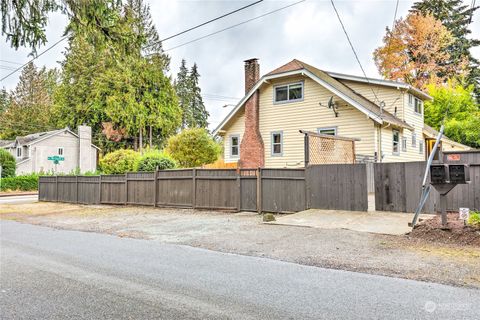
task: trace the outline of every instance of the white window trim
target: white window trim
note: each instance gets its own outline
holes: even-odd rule
[[[334,130],[334,136],[337,136],[338,132],[337,126],[333,126],[335,127],[325,127],[317,128],[317,133],[322,134],[321,131],[332,130]]]
[[[424,153],[424,143],[423,141],[419,141],[419,153],[422,154]]]
[[[407,152],[407,149],[408,141],[407,137],[402,136],[401,143],[402,141],[402,152]]]
[[[279,157],[283,156],[284,147],[283,138],[283,131],[273,131],[275,132],[271,132],[270,136],[271,140],[271,156],[275,157]],[[280,145],[281,152],[279,153],[275,153],[274,150],[274,141],[273,137],[275,134],[279,134],[280,136],[280,143],[275,143]]]
[[[238,134],[233,134],[229,136],[229,154],[231,158],[239,158],[240,156],[240,135]],[[238,147],[237,145],[238,151],[238,155],[233,155],[232,152],[233,145],[232,142],[232,138],[237,138],[238,140]]]
[[[415,114],[418,115],[423,115],[423,110],[424,106],[423,105],[423,101],[420,99],[416,97],[414,97],[413,109]],[[420,112],[417,112],[416,107],[416,101],[418,101],[420,108]]]
[[[416,148],[417,146],[417,140],[416,133],[414,132],[412,132],[412,142],[411,144],[412,148]]]
[[[18,159],[22,158],[23,152],[23,147],[21,146],[17,146],[16,149],[16,158]],[[20,156],[19,153],[19,149],[20,151]]]
[[[299,81],[301,82],[298,82],[282,84],[275,85],[273,88],[273,104],[282,104],[294,102],[299,102],[304,100],[304,81]],[[289,87],[294,85],[301,85],[301,89],[302,97],[297,99],[290,99],[289,96]],[[280,87],[287,87],[287,100],[277,101],[276,98],[276,89]]]
[[[400,155],[400,149],[401,147],[400,142],[401,144],[400,132],[399,130],[393,129],[392,132],[392,154],[397,156]],[[397,148],[398,151],[394,151],[395,142],[394,137],[395,133],[399,134],[398,135]]]

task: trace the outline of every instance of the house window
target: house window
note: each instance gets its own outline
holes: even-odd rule
[[[416,133],[412,133],[412,147],[415,148],[416,148],[417,141],[416,137]]]
[[[327,128],[318,128],[317,131],[319,134],[332,135],[337,135],[337,128],[335,127],[331,127]]]
[[[16,151],[17,158],[21,158],[22,156],[22,147],[18,147],[17,146]]]
[[[281,132],[274,132],[271,134],[272,148],[272,155],[275,156],[279,156],[283,155],[283,133]]]
[[[402,139],[402,152],[406,152],[407,150],[407,139],[408,138],[404,137]]]
[[[419,141],[419,153],[422,154],[423,152],[423,141]]]
[[[274,102],[279,103],[293,101],[298,101],[303,99],[303,82],[291,84],[286,85],[282,85],[274,87]]]
[[[57,152],[59,156],[63,156],[64,149],[62,148],[64,147],[59,147],[58,150],[58,152]]]
[[[239,155],[239,141],[240,139],[238,135],[235,135],[230,137],[230,147],[231,153],[230,153],[232,157],[238,157]]]
[[[413,106],[414,102],[414,96],[412,94],[408,94],[408,102],[410,106]]]
[[[414,109],[415,113],[420,114],[422,114],[423,104],[423,103],[420,99],[416,98],[415,99]]]
[[[399,144],[400,134],[398,130],[393,130],[393,141],[392,150],[393,154],[399,155]]]

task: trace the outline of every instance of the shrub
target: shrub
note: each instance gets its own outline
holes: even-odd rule
[[[158,168],[160,170],[172,169],[176,167],[176,162],[171,156],[164,152],[157,150],[148,151],[141,156],[136,164],[136,171],[154,171]]]
[[[15,175],[16,165],[16,161],[13,155],[11,155],[8,151],[4,149],[0,149],[0,164],[2,167],[1,177],[3,178],[14,177]]]
[[[196,167],[216,161],[221,151],[220,147],[204,128],[195,128],[193,129],[187,129],[176,135],[171,137],[168,141],[166,151],[183,167]]]
[[[472,211],[470,215],[468,220],[468,224],[472,226],[479,227],[480,229],[480,211]]]
[[[10,177],[1,179],[1,183],[0,190],[3,191],[10,190],[17,191],[15,190],[24,191],[30,191],[38,189],[38,174],[31,174],[29,175],[23,175],[14,177]]]
[[[139,153],[132,150],[125,150],[121,149],[107,154],[100,160],[100,167],[103,173],[108,174],[121,174],[127,172],[134,171],[137,162],[140,157]]]

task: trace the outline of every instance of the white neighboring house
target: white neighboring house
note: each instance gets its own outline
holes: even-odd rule
[[[78,169],[82,173],[90,171],[95,171],[97,166],[97,154],[100,149],[92,143],[91,127],[87,126],[78,126],[78,134],[73,132],[68,128],[45,132],[31,134],[22,137],[18,137],[12,141],[0,140],[0,147],[9,151],[17,159],[16,175],[38,172],[70,173]],[[47,158],[55,156],[63,157],[65,159],[57,164]]]

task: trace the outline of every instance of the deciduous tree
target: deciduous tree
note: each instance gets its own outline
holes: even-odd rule
[[[395,24],[393,30],[387,29],[387,33],[383,39],[384,45],[376,49],[374,53],[374,59],[378,69],[381,74],[388,79],[404,81],[416,87],[424,89],[428,83],[443,83],[452,75],[462,73],[466,65],[461,64],[453,66],[444,64],[443,61],[450,59],[449,53],[444,49],[452,43],[452,35],[440,22],[430,15],[426,15],[411,13],[404,19],[399,19]]]

